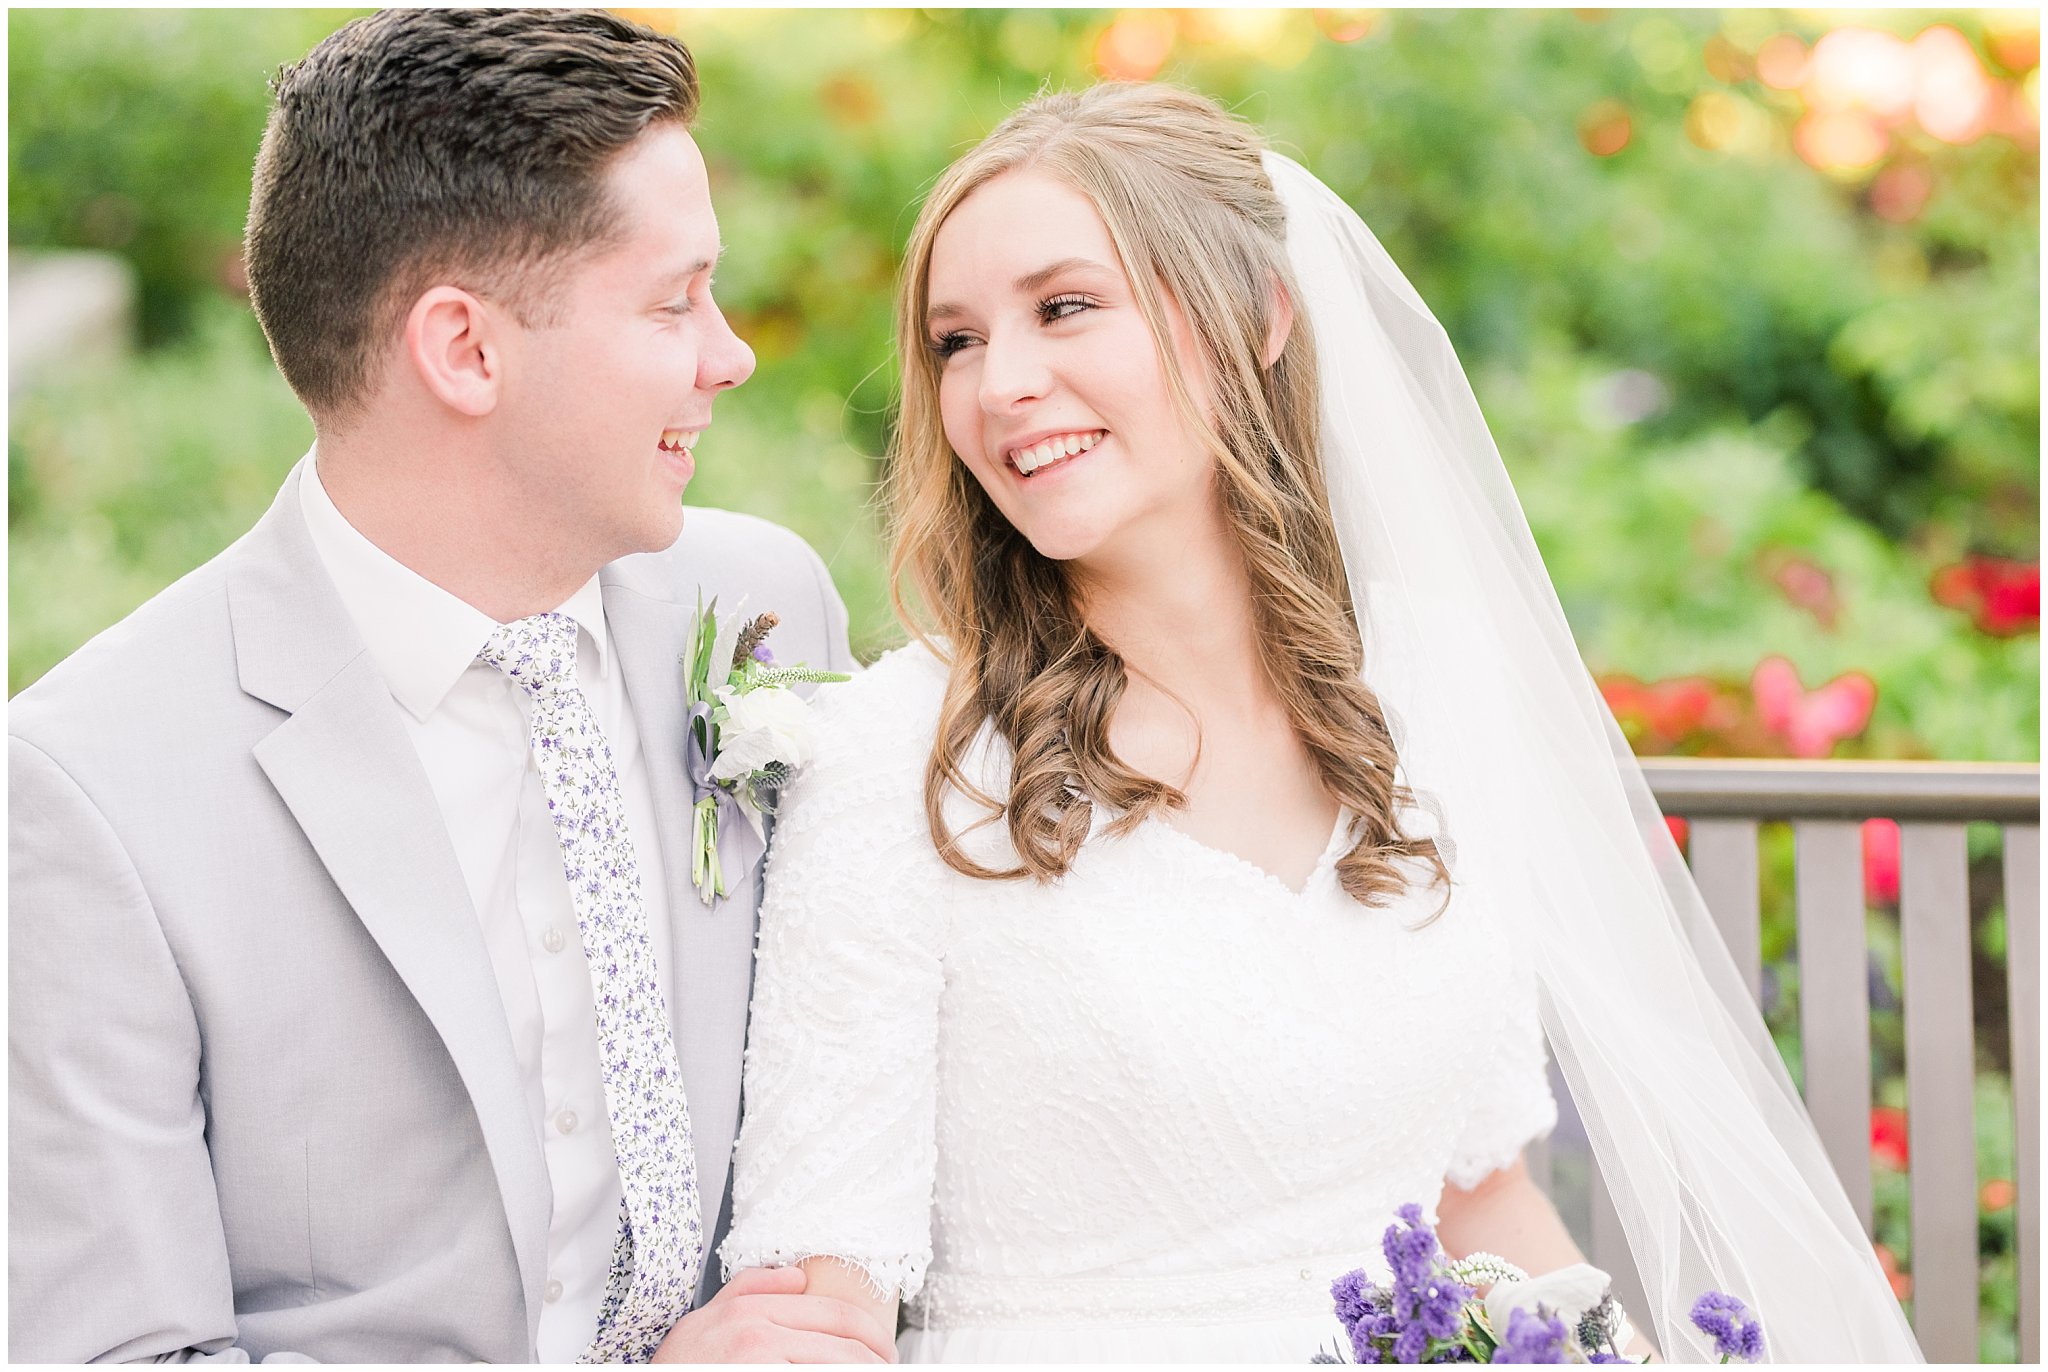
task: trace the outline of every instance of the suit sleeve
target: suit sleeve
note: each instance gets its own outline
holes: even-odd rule
[[[200,1094],[201,1040],[195,1012],[141,879],[105,816],[54,759],[18,737],[9,737],[9,1358],[18,1361],[187,1360],[247,1362],[237,1332],[227,1252],[208,1153]]]

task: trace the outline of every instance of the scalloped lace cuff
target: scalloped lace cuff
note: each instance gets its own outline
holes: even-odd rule
[[[911,1254],[889,1259],[852,1258],[837,1253],[804,1249],[732,1250],[721,1248],[722,1279],[729,1281],[737,1270],[752,1267],[778,1267],[796,1265],[814,1258],[829,1258],[862,1277],[872,1295],[880,1299],[893,1298],[906,1302],[916,1296],[923,1287],[930,1256]]]

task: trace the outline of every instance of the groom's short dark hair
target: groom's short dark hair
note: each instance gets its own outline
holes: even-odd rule
[[[420,292],[441,280],[490,295],[527,324],[547,322],[566,266],[619,231],[621,209],[607,195],[603,177],[611,159],[654,123],[690,123],[699,102],[694,62],[681,42],[601,10],[387,10],[345,25],[276,77],[273,108],[256,164],[244,250],[252,301],[279,368],[307,408],[322,418],[344,418],[367,398],[373,356]]]

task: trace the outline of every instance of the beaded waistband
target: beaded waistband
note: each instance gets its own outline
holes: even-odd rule
[[[929,1329],[979,1327],[1111,1324],[1199,1324],[1333,1316],[1330,1286],[1337,1276],[1360,1265],[1358,1255],[1305,1258],[1251,1268],[1165,1276],[1100,1274],[1065,1277],[967,1275],[933,1269],[907,1314],[912,1324]]]

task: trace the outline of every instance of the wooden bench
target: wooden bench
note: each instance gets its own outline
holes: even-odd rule
[[[1867,1232],[1872,1225],[1870,1010],[1861,821],[1877,817],[1899,821],[1902,841],[1900,906],[1907,1088],[1914,1328],[1929,1361],[1976,1362],[1978,1355],[1978,1189],[1974,1119],[1975,1039],[1972,1006],[1966,824],[1988,821],[2003,825],[2009,1010],[2016,1163],[2020,1360],[2040,1361],[2039,1104],[2040,1074],[2039,897],[2039,767],[2034,764],[1892,763],[1644,759],[1644,771],[1664,813],[1689,821],[1688,858],[1697,884],[1753,996],[1762,996],[1758,827],[1765,820],[1791,823],[1795,847],[1800,1036],[1805,1100],[1820,1137]],[[1543,1180],[1582,1187],[1591,1259],[1617,1276],[1626,1303],[1632,1270],[1620,1225],[1582,1143],[1561,1127],[1555,1146],[1532,1150],[1531,1163]]]

